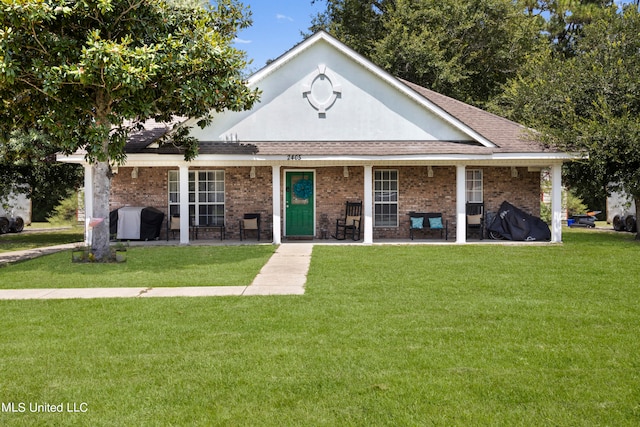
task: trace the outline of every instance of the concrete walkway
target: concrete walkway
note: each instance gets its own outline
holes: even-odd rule
[[[60,288],[0,290],[0,300],[49,299],[86,299],[90,298],[163,297],[239,296],[246,295],[304,295],[304,287],[310,263],[313,244],[309,243],[294,243],[292,244],[281,244],[250,285],[246,286],[232,286],[156,288]],[[53,252],[73,248],[76,244],[72,244],[34,250],[0,254],[0,265],[27,259]]]

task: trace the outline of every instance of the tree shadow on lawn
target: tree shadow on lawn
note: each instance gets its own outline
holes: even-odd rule
[[[205,246],[191,247],[135,247],[127,249],[127,261],[123,263],[72,263],[71,258],[71,251],[65,251],[8,266],[0,270],[0,288],[9,289],[35,288],[86,287],[116,287],[243,286],[249,285],[276,249],[272,246],[260,245],[256,246],[224,247]]]

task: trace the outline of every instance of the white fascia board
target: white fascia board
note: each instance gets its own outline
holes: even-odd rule
[[[201,155],[186,164],[193,166],[204,166],[214,164],[236,165],[257,164],[271,164],[275,163],[284,164],[294,164],[321,162],[325,164],[335,163],[341,165],[346,163],[389,162],[401,162],[405,163],[418,162],[431,162],[455,164],[472,163],[495,163],[510,164],[514,163],[523,164],[546,164],[550,162],[565,162],[578,159],[583,157],[570,153],[554,152],[556,153],[501,153],[485,155],[445,154],[415,155],[394,155],[384,156],[362,155],[303,155],[301,159],[293,161],[288,159],[286,155],[221,155],[209,154]],[[154,166],[171,167],[186,163],[182,154],[146,154],[130,154],[123,166]],[[70,163],[86,163],[83,156],[73,155],[58,160]]]
[[[432,161],[440,163],[475,163],[482,162],[536,164],[552,162],[567,162],[583,158],[582,156],[570,153],[500,153],[487,155],[449,154],[409,155],[391,155],[385,156],[363,155],[303,155],[300,160],[290,160],[287,155],[229,155],[209,154],[201,155],[186,164],[193,165],[209,165],[213,163],[224,163],[228,165],[256,164],[263,163],[270,164],[274,162],[286,164],[291,163],[307,163],[320,162],[327,164],[334,162],[341,164],[352,162],[410,162],[414,161],[419,162]],[[185,163],[184,157],[180,154],[169,155],[145,154],[133,154],[128,156],[126,162],[121,166],[175,166]],[[85,163],[84,156],[73,159],[61,160],[71,163]]]
[[[331,41],[332,37],[328,36],[324,31],[320,31],[304,40],[294,47],[252,75],[248,79],[248,86],[255,87],[261,81],[289,62],[290,60],[299,55],[299,53],[305,50],[319,39],[323,39],[334,45]]]

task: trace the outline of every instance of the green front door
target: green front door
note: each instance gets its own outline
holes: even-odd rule
[[[286,172],[286,236],[314,236],[314,193],[315,189],[313,180],[314,176],[313,172],[299,172]]]

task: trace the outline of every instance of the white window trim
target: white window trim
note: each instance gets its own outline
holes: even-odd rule
[[[374,228],[399,228],[399,191],[400,187],[399,178],[399,170],[395,169],[375,169],[373,172],[373,180],[374,184],[373,189],[373,216]],[[396,178],[396,200],[391,202],[387,201],[376,201],[376,175],[382,172],[395,172]],[[382,225],[376,224],[376,207],[384,205],[396,205],[396,212],[395,225],[390,225],[384,224]]]
[[[476,203],[483,203],[483,183],[484,175],[482,169],[467,169],[465,176],[465,197],[467,202]],[[471,185],[472,182],[479,182],[479,189]],[[479,177],[475,175],[479,173]],[[477,197],[479,194],[479,198]]]
[[[224,170],[191,170],[189,173],[189,192],[187,196],[190,199],[188,203],[189,209],[190,224],[199,225],[200,214],[199,213],[199,207],[202,205],[206,206],[211,205],[218,205],[223,207],[223,212],[226,212],[226,204],[225,195],[226,189],[223,189],[223,202],[216,202],[200,201],[200,192],[198,191],[199,183],[199,173],[212,173],[222,172],[222,183],[226,185],[226,175]],[[171,215],[171,208],[177,206],[179,211],[180,202],[179,179],[179,171],[175,170],[170,170],[168,173],[168,183],[167,187],[168,191],[168,211]],[[172,202],[171,199],[171,194],[176,192],[171,192],[171,183],[173,182],[178,183],[178,188],[176,200]],[[223,223],[226,219],[224,213],[223,214]],[[191,195],[193,195],[193,201],[191,201]],[[172,174],[174,175],[172,180]]]

